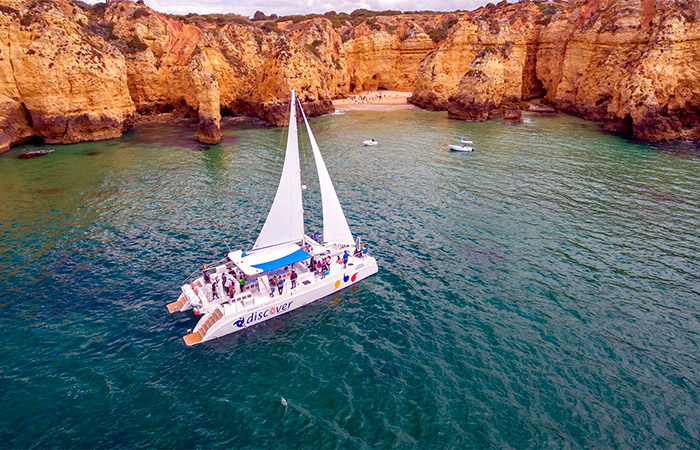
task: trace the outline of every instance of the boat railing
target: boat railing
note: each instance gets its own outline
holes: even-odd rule
[[[225,264],[226,258],[223,258],[215,262],[208,264],[206,270],[208,274],[212,275],[217,273],[217,267],[223,263]],[[183,284],[188,284],[193,281],[200,276],[201,276],[202,272],[201,270],[195,270],[186,278]]]

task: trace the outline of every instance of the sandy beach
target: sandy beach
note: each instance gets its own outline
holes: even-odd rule
[[[349,110],[367,110],[407,108],[416,107],[407,102],[407,98],[411,96],[412,92],[394,91],[381,90],[379,91],[364,91],[358,94],[353,94],[344,99],[333,100],[333,104],[336,109]]]

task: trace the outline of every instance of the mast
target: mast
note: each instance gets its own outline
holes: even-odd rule
[[[291,90],[289,122],[285,159],[277,191],[273,203],[253,249],[268,247],[301,240],[304,234],[304,225],[299,154],[295,91]]]
[[[312,149],[318,175],[321,194],[323,215],[323,239],[324,243],[338,243],[351,245],[354,243],[352,235],[326,166],[317,143],[304,112],[303,107],[299,101],[300,112],[301,111],[311,144]]]

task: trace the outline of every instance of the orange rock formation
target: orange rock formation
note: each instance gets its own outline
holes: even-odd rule
[[[196,139],[211,144],[221,141],[220,114],[248,114],[278,125],[286,122],[289,88],[295,88],[311,116],[333,111],[331,100],[365,89],[412,90],[411,102],[428,109],[447,110],[450,117],[481,121],[521,107],[533,100],[585,118],[604,121],[607,128],[651,140],[686,138],[700,141],[700,0],[589,0],[500,3],[469,12],[430,14],[387,14],[353,22],[320,16],[282,21],[214,20],[204,17],[177,17],[161,14],[137,2],[117,1],[91,6],[66,0],[0,0],[0,152],[35,135],[49,143],[66,143],[117,137],[132,124],[134,116],[170,112],[200,121]]]

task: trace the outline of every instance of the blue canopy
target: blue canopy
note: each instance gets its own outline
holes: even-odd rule
[[[298,249],[298,250],[292,253],[277,259],[257,264],[253,264],[252,266],[263,271],[261,272],[266,272],[282,267],[293,264],[300,261],[307,259],[311,257],[311,255],[302,249]]]

